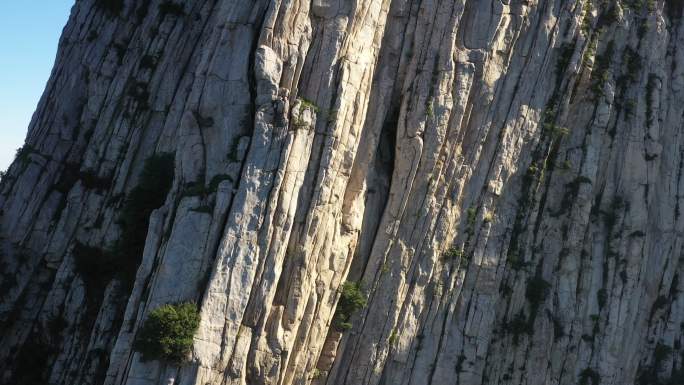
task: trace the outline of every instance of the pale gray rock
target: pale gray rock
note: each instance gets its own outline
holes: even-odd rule
[[[54,69],[30,125],[26,143],[0,183],[0,384],[169,385],[398,385],[444,384],[569,385],[680,384],[684,375],[684,217],[684,131],[684,2],[677,0],[631,1],[349,0],[78,0],[64,29]],[[161,304],[196,302],[202,319],[186,364],[142,360],[134,341],[148,314]],[[336,314],[344,282],[359,282],[369,303],[350,317],[351,329],[341,330]],[[145,161],[163,155],[174,173],[167,193],[161,171],[150,177]],[[136,217],[135,237],[126,231],[126,214]],[[138,202],[141,186],[155,186]]]

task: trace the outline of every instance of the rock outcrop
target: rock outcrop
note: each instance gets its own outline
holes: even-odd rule
[[[684,224],[680,206],[684,203],[684,1],[677,0],[77,0],[64,30],[53,72],[30,126],[27,140],[0,184],[0,384],[184,385],[291,384],[339,385],[546,384],[572,385],[681,384],[684,377]],[[187,364],[142,360],[133,343],[148,313],[163,304],[197,302],[201,320]],[[358,282],[367,305],[350,315],[336,309],[345,282]]]

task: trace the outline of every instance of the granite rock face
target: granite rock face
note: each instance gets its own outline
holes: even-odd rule
[[[684,177],[684,0],[77,0],[64,30],[53,72],[32,121],[26,142],[0,184],[0,384],[182,385],[290,385],[551,384],[568,385],[681,384],[684,377]],[[197,302],[202,319],[185,365],[142,360],[133,343],[147,314],[164,303]],[[368,305],[348,317],[351,328],[338,326],[336,310],[344,282],[359,282]]]

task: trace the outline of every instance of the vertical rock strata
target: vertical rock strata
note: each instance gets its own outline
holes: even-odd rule
[[[684,201],[684,3],[680,0],[509,0],[77,0],[64,30],[54,70],[29,128],[28,139],[0,184],[0,384],[182,385],[299,384],[333,385],[506,384],[680,384],[684,375],[684,222],[680,206]],[[185,365],[143,360],[132,344],[147,314],[164,303],[198,302],[201,318],[190,361]],[[335,312],[343,283],[360,282],[368,305],[350,317],[350,330],[335,326]]]

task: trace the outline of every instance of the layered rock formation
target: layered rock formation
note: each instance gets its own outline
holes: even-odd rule
[[[149,0],[78,0],[65,27],[53,73],[29,128],[28,139],[0,184],[1,303],[0,384],[187,385],[277,384],[357,385],[400,384],[682,384],[684,343],[684,223],[680,206],[684,201],[684,3],[680,0]],[[133,343],[147,314],[161,304],[197,302],[202,317],[189,361],[184,365],[142,360]],[[348,317],[351,329],[335,326],[335,311],[344,282],[359,282],[368,305]]]

